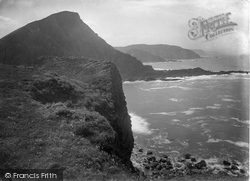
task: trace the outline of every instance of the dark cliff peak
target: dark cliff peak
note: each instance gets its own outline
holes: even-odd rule
[[[154,55],[156,55],[164,59],[187,59],[200,58],[200,56],[196,53],[188,49],[185,49],[179,46],[174,45],[160,44],[146,45],[148,44],[133,44],[135,45],[131,45],[123,47],[116,47],[116,49],[125,53],[128,53],[130,50],[135,49],[136,49],[148,52]]]
[[[28,24],[20,28],[6,36],[0,39],[0,63],[16,65],[31,64],[37,57],[44,56],[75,56],[110,61],[116,65],[123,79],[141,75],[148,71],[153,71],[153,68],[149,66],[145,66],[137,59],[127,54],[125,54],[115,49],[107,43],[82,21],[77,13],[66,11],[53,14],[45,18]]]
[[[77,12],[63,11],[61,12],[56,13],[49,15],[49,16],[37,21],[35,21],[32,23],[44,20],[52,20],[59,21],[63,20],[64,22],[73,23],[75,21],[81,21],[79,14]]]
[[[56,17],[61,17],[59,18],[64,17],[65,18],[66,17],[70,17],[78,19],[80,19],[80,17],[78,13],[77,12],[65,11],[60,11],[62,12],[55,13],[48,16],[47,18]]]

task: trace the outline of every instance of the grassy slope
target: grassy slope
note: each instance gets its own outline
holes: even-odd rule
[[[112,104],[108,101],[110,95],[106,92],[97,89],[91,85],[72,78],[61,76],[51,72],[47,73],[35,71],[33,68],[16,67],[0,65],[0,168],[60,168],[64,169],[64,178],[72,180],[84,178],[88,180],[107,179],[116,177],[119,178],[126,178],[133,177],[116,156],[103,151],[104,148],[111,147],[115,137],[115,133],[107,119],[95,111],[95,107],[105,103]]]

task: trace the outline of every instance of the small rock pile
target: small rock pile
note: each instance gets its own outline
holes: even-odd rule
[[[198,163],[194,157],[187,158],[171,159],[166,155],[164,155],[160,157],[153,156],[145,157],[142,162],[143,168],[144,173],[152,178],[158,178],[156,179],[162,178],[166,178],[178,176],[190,175],[204,172],[206,170],[207,166],[205,160],[201,160]]]
[[[179,157],[171,157],[171,158],[166,155],[154,156],[152,151],[147,151],[142,159],[141,165],[143,173],[152,179],[159,179],[166,178],[164,179],[172,178],[177,176],[181,176],[199,174],[207,173],[212,174],[224,174],[232,176],[243,176],[247,175],[246,170],[242,169],[238,162],[234,161],[228,161],[224,160],[221,164],[216,164],[214,165],[210,164],[204,160],[198,160],[194,157],[189,154],[184,155]],[[144,150],[139,150],[140,154]]]

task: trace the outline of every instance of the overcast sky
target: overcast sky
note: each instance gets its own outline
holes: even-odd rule
[[[124,46],[132,44],[162,44],[177,45],[186,48],[191,48],[202,49],[206,51],[218,51],[229,54],[244,53],[248,53],[248,41],[249,31],[248,27],[249,19],[249,0],[0,0],[0,38],[14,30],[25,25],[30,22],[43,18],[53,13],[66,10],[78,12],[82,20],[93,30],[108,43],[113,46]],[[204,39],[194,40],[189,39],[187,34],[190,29],[187,22],[192,18],[196,18],[200,16],[206,19],[226,12],[231,12],[230,21],[237,23],[234,32],[223,36],[220,36],[214,40],[208,41],[204,41]]]

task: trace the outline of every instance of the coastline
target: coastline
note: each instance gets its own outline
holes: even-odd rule
[[[141,174],[145,176],[150,179],[178,179],[182,179],[186,178],[192,180],[196,177],[200,178],[218,178],[222,179],[223,177],[230,178],[237,178],[247,180],[249,177],[248,166],[247,162],[243,164],[235,160],[225,160],[216,158],[206,159],[198,158],[193,156],[188,153],[181,155],[177,153],[175,155],[171,155],[161,154],[160,156],[156,156],[153,152],[154,151],[146,150],[143,148],[135,146],[138,148],[134,148],[131,158],[134,167],[140,170]]]

